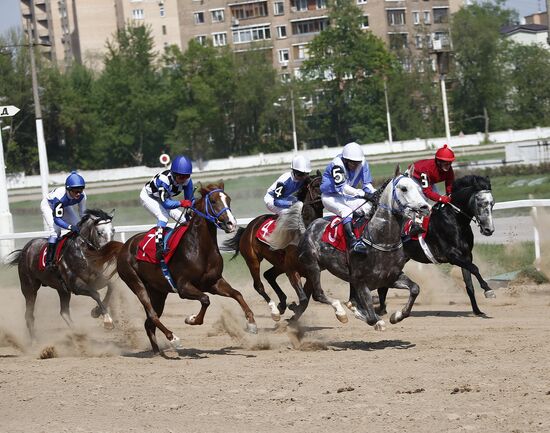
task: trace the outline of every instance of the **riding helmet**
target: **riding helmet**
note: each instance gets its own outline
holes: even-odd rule
[[[72,171],[66,179],[65,185],[66,189],[86,188],[85,187],[85,182],[84,178],[75,171]]]
[[[311,165],[309,159],[301,155],[296,155],[293,159],[291,163],[291,169],[295,170],[302,173],[307,173],[311,172]]]
[[[451,162],[455,160],[455,156],[453,151],[449,148],[448,147],[446,143],[442,148],[438,149],[435,155],[435,158],[439,160]]]
[[[182,155],[176,156],[171,165],[171,172],[176,174],[185,175],[192,175],[192,163],[190,159]]]
[[[343,147],[342,157],[350,161],[363,162],[364,155],[363,151],[361,147],[358,143],[354,142],[350,142]]]

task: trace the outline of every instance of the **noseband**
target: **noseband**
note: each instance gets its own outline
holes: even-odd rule
[[[224,212],[231,211],[230,207],[225,207],[220,210],[217,214],[210,201],[210,197],[213,193],[218,192],[224,192],[223,189],[215,189],[208,192],[204,199],[206,203],[205,206],[205,214],[194,207],[190,208],[197,214],[201,217],[214,224],[217,228],[222,229],[221,224],[219,218]]]

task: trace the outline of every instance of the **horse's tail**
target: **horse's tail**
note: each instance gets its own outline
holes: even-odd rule
[[[299,201],[278,216],[276,226],[272,233],[268,235],[266,239],[271,247],[275,249],[285,249],[289,244],[297,245],[302,235],[305,233],[306,229],[302,216],[302,211],[303,203]]]
[[[106,244],[96,251],[87,252],[86,257],[90,265],[98,269],[106,265],[110,265],[117,257],[124,244],[121,242],[115,241],[111,241]],[[111,275],[106,276],[107,278],[111,278],[117,270],[114,267],[110,274]]]
[[[13,251],[9,253],[5,260],[5,264],[10,266],[14,266],[18,265],[22,257],[22,249],[18,249]]]
[[[239,255],[240,251],[240,240],[244,232],[245,232],[245,228],[241,227],[239,227],[234,237],[231,238],[224,241],[222,245],[223,250],[230,251],[235,251],[235,253],[231,258],[230,260],[232,260]]]

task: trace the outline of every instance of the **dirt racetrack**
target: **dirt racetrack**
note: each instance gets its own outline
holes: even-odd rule
[[[244,278],[240,288],[256,315],[259,328],[258,336],[244,334],[244,317],[235,301],[213,296],[204,326],[191,327],[184,324],[184,316],[198,312],[199,302],[183,301],[171,294],[164,316],[165,322],[182,340],[185,350],[168,350],[165,357],[152,357],[143,327],[144,313],[134,295],[121,284],[112,309],[117,326],[112,332],[101,329],[99,319],[90,318],[91,300],[73,296],[72,311],[75,327],[69,330],[59,316],[58,297],[51,288],[40,289],[36,315],[39,342],[30,347],[23,318],[24,302],[16,283],[0,289],[0,432],[292,432],[372,432],[550,432],[550,286],[518,285],[497,290],[497,299],[487,300],[477,291],[480,308],[487,313],[487,318],[474,317],[461,283],[440,276],[432,266],[411,317],[396,325],[387,324],[386,332],[378,332],[351,316],[348,324],[339,324],[330,307],[313,302],[303,318],[301,333],[290,332],[284,325],[274,324],[263,301],[251,288],[249,279]],[[347,293],[345,284],[324,275],[325,290],[345,301]],[[402,307],[406,298],[394,290],[388,297],[390,312]],[[40,360],[41,354],[54,357]]]

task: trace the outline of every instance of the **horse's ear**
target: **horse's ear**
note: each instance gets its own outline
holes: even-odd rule
[[[322,176],[322,174],[320,170],[318,169],[317,168],[316,175],[317,176],[319,177]]]
[[[218,185],[219,189],[225,190],[224,189],[224,183],[223,179],[220,179],[218,183]]]
[[[114,207],[111,212],[107,214],[110,216],[111,220],[113,219],[115,214],[116,210]]]
[[[395,169],[394,176],[395,177],[397,177],[400,173],[400,168],[399,164],[397,164]]]

